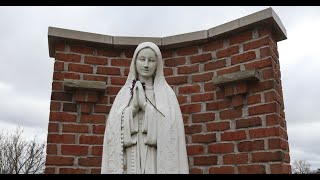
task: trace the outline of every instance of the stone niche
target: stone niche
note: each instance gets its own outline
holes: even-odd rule
[[[279,58],[277,42],[286,39],[286,31],[273,9],[269,8],[210,29],[167,37],[124,37],[105,35],[51,27],[48,32],[49,50],[50,57],[54,59],[54,68],[47,143],[46,174],[80,173],[87,174],[100,174],[102,147],[106,119],[116,95],[125,82],[134,50],[139,43],[146,41],[152,41],[160,47],[164,60],[164,73],[167,81],[176,93],[184,119],[190,173],[195,174],[219,174],[223,173],[232,174],[244,174],[249,173],[268,174],[291,173],[288,140],[284,109]]]

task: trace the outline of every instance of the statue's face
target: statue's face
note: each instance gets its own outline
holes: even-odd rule
[[[155,72],[157,65],[157,58],[155,53],[152,49],[148,48],[144,48],[146,49],[143,49],[138,53],[136,61],[137,72],[142,76],[147,78],[152,76]]]

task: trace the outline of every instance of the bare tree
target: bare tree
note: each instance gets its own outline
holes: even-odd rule
[[[305,160],[298,160],[300,161],[295,160],[293,163],[292,168],[293,173],[296,174],[307,174],[311,173],[311,172],[310,165],[311,167],[310,163]]]
[[[38,142],[36,136],[30,141],[23,139],[22,134],[23,131],[19,126],[13,134],[4,134],[2,131],[0,134],[0,174],[36,174],[43,173],[45,162],[45,148],[46,142]]]

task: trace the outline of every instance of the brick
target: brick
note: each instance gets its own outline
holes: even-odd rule
[[[237,164],[244,164],[248,163],[248,154],[226,154],[228,155],[224,155],[223,158],[223,164],[232,164],[230,165]]]
[[[203,94],[199,94],[191,95],[191,101],[194,102],[199,102],[212,101],[214,98],[214,93],[201,93]]]
[[[68,62],[80,62],[81,58],[81,56],[79,55],[74,54],[70,54],[56,53],[55,55],[55,59],[58,60]]]
[[[57,153],[57,145],[55,144],[47,144],[47,148],[46,151],[47,155],[56,155]]]
[[[99,81],[106,82],[107,81],[107,77],[106,76],[102,76],[88,75],[84,74],[83,76],[83,80],[94,81]]]
[[[258,140],[254,141],[245,141],[237,143],[238,150],[241,152],[249,152],[259,150],[264,150],[264,141],[262,140]]]
[[[205,62],[212,59],[212,57],[211,53],[204,53],[206,54],[195,55],[197,56],[192,56],[191,55],[190,60],[192,64],[194,63]]]
[[[99,157],[100,158],[94,157],[86,157],[84,158],[80,158],[78,159],[78,163],[80,166],[91,167],[101,167],[101,158]]]
[[[98,56],[113,57],[119,57],[121,52],[119,50],[113,49],[103,50],[105,49],[99,49],[97,50],[97,54]]]
[[[217,163],[217,156],[211,155],[213,156],[198,156],[194,157],[194,165],[216,165]]]
[[[55,123],[49,122],[48,127],[48,132],[59,132],[59,123]]]
[[[86,174],[86,168],[59,168],[59,174]]]
[[[56,143],[69,144],[73,144],[75,141],[75,135],[67,134],[61,134],[63,135],[55,134],[48,134],[47,141],[49,143]]]
[[[270,29],[264,28],[260,28],[259,30],[258,28],[259,37],[268,36],[266,35],[271,35],[271,33]]]
[[[101,124],[105,124],[106,119],[105,115],[94,115],[96,114],[84,115],[85,114],[81,115],[80,122],[82,123],[86,123]]]
[[[79,102],[86,102],[87,92],[82,90],[76,90],[76,91],[73,96],[74,101]]]
[[[253,106],[254,107],[249,107],[248,110],[250,116],[252,115],[256,115],[270,113],[279,113],[279,108],[280,108],[278,104],[274,102],[274,103],[265,104],[261,105]]]
[[[184,127],[186,135],[187,134],[191,134],[198,133],[202,132],[202,128],[201,125],[185,125]]]
[[[230,129],[230,123],[228,122],[211,122],[213,123],[208,123],[207,126],[207,131],[222,131]]]
[[[107,88],[107,94],[110,95],[117,95],[121,88],[121,87],[110,86],[108,87]]]
[[[184,114],[194,113],[202,111],[201,110],[201,104],[191,104],[187,105],[184,105],[179,108],[181,108],[181,112]]]
[[[190,174],[203,174],[203,170],[198,168],[191,168],[189,171]]]
[[[262,71],[262,78],[265,80],[276,78],[273,68],[268,68],[270,69],[266,69]]]
[[[282,139],[278,138],[273,138],[275,139],[268,139],[268,148],[269,150],[280,149],[287,151],[289,151],[289,149],[288,142]]]
[[[280,104],[284,103],[283,102],[283,100],[282,99],[276,91],[268,91],[270,92],[266,92],[264,93],[265,101],[266,102],[278,102]]]
[[[92,168],[90,174],[101,174],[101,168]]]
[[[252,39],[252,31],[249,31],[241,34],[239,34],[232,36],[229,40],[229,44],[230,46],[234,44],[238,44],[248,41]]]
[[[93,73],[93,67],[89,66],[91,65],[74,64],[69,64],[68,67],[68,71],[71,71],[83,73]]]
[[[260,117],[252,117],[244,119],[236,120],[236,129],[243,128],[247,128],[251,127],[262,126],[262,121]]]
[[[264,137],[279,136],[280,134],[279,127],[273,127],[269,128],[263,128],[253,129],[249,130],[250,138],[260,138]]]
[[[269,37],[264,37],[266,38],[263,38],[256,40],[246,43],[243,45],[244,51],[251,50],[249,49],[254,49],[264,46],[269,45],[269,41],[270,41]]]
[[[240,71],[240,66],[236,66],[232,67],[224,69],[218,71],[217,74],[219,76],[230,73],[232,73]]]
[[[92,130],[94,134],[104,134],[105,130],[105,125],[93,125]]]
[[[114,85],[119,85],[123,86],[125,83],[127,79],[126,77],[111,77],[111,84]]]
[[[101,105],[94,105],[94,112],[97,113],[109,113],[111,109],[111,106]]]
[[[187,145],[187,154],[190,155],[199,155],[204,153],[204,146],[200,145]]]
[[[244,65],[246,70],[251,70],[256,69],[254,70],[262,69],[268,67],[273,67],[273,63],[271,58],[269,56],[268,58],[260,60],[255,61],[245,64]]]
[[[246,135],[245,130],[239,130],[239,131],[223,132],[221,135],[221,140],[224,141],[234,141],[243,140],[247,138]]]
[[[215,90],[216,86],[211,82],[207,82],[209,83],[204,83],[204,91],[207,92],[207,91],[211,91]]]
[[[178,56],[184,56],[198,53],[198,47],[196,46],[192,46],[194,47],[189,47],[178,49],[176,52]]]
[[[103,146],[92,146],[92,155],[97,156],[102,156],[103,148]]]
[[[111,65],[114,66],[126,67],[130,67],[131,61],[133,60],[129,59],[112,59],[111,61]]]
[[[257,94],[253,95],[247,96],[247,103],[248,105],[260,103],[261,101],[261,95],[260,94]]]
[[[271,89],[274,89],[276,85],[275,86],[275,81],[273,80],[266,80],[268,81],[259,82],[255,83],[249,87],[250,91],[254,93],[263,91]]]
[[[114,101],[116,96],[110,96],[109,98],[109,102],[111,105]]]
[[[216,142],[216,134],[214,133],[210,133],[212,134],[198,134],[192,135],[192,143],[209,143]]]
[[[88,64],[99,65],[107,65],[108,61],[108,59],[106,58],[94,57],[90,56],[86,56],[84,60],[84,63]]]
[[[271,56],[271,51],[270,47],[263,47],[265,48],[261,48],[260,51],[260,58],[262,58],[266,57]]]
[[[47,155],[46,160],[46,165],[62,166],[72,166],[73,164],[74,158],[72,157],[55,156],[53,156]]]
[[[216,144],[212,144],[208,146],[208,152],[210,153],[219,154],[230,153],[234,152],[234,145],[231,143],[220,143]]]
[[[54,46],[55,51],[65,51],[65,47],[66,47],[65,43],[61,42],[59,43],[55,43]]]
[[[223,90],[217,90],[216,93],[216,99],[219,100],[224,100],[225,98],[225,94]]]
[[[62,155],[88,155],[88,148],[89,146],[73,145],[61,145],[61,151]]]
[[[97,104],[107,104],[108,102],[108,96],[100,96],[99,100],[98,100]],[[109,95],[109,97],[110,97],[110,96]]]
[[[54,64],[54,71],[63,71],[64,69],[64,62],[55,61]]]
[[[98,92],[90,91],[88,92],[87,93],[87,101],[85,102],[91,102],[96,103],[98,101],[99,97],[99,93]]]
[[[282,164],[271,164],[270,166],[271,174],[291,174],[291,170],[290,165]]]
[[[90,103],[81,103],[81,110],[80,108],[81,113],[88,114],[90,114],[92,111],[92,106],[94,106]]]
[[[57,80],[72,79],[78,80],[80,79],[80,75],[76,73],[68,73],[54,72],[53,75],[53,80]]]
[[[189,74],[197,72],[199,72],[199,65],[194,65],[190,66],[179,66],[178,69],[178,74]]]
[[[134,53],[134,50],[132,49],[128,49],[124,51],[125,57],[130,58],[132,58]]]
[[[243,105],[243,96],[241,95],[235,95],[237,96],[233,96],[232,99],[232,106],[234,107],[238,107]]]
[[[228,85],[224,86],[224,90],[225,94],[226,97],[231,96],[233,96],[235,93],[234,85],[230,84],[232,85]]]
[[[213,73],[211,72],[207,73],[205,73],[197,75],[192,75],[192,82],[202,82],[211,81],[213,77]]]
[[[72,46],[74,45],[70,46],[70,51],[73,52],[77,53],[86,54],[92,55],[94,54],[94,50],[96,49],[90,47],[78,46]]]
[[[225,67],[226,67],[226,60],[224,59],[216,61],[206,63],[205,65],[204,63],[204,70],[206,71],[219,69]]]
[[[252,162],[266,162],[281,161],[279,162],[283,161],[284,157],[283,153],[280,151],[276,151],[278,152],[260,152],[252,153]]]
[[[222,120],[227,119],[233,119],[242,117],[242,108],[235,108],[237,109],[225,110],[221,111],[220,110],[219,115]]]
[[[76,116],[77,118],[76,114],[72,114],[64,112],[50,112],[50,118],[49,116],[50,121],[54,121],[67,122],[75,122],[76,120]]]
[[[244,94],[248,92],[248,86],[246,82],[240,82],[242,83],[237,83],[235,87],[235,94]]]
[[[171,57],[173,56],[173,52],[170,50],[161,50],[162,56],[162,58],[166,58]]]
[[[96,144],[98,145],[103,144],[103,136],[89,135],[81,135],[79,141],[80,144]]]
[[[187,94],[196,93],[200,92],[200,86],[197,84],[193,85],[179,87],[179,94]]]
[[[241,174],[266,174],[265,166],[263,165],[239,165],[238,168],[238,173]]]
[[[234,54],[240,53],[239,52],[239,46],[237,45],[233,46],[232,46],[225,49],[220,50],[216,52],[216,55],[218,59],[230,56]]]
[[[187,96],[180,95],[176,97],[178,98],[177,99],[180,105],[186,103],[187,101]]]
[[[180,57],[178,58],[173,58],[164,60],[164,65],[168,67],[173,67],[181,65],[183,65],[187,62],[186,61],[185,57]]]
[[[209,174],[234,174],[234,167],[232,166],[221,166],[219,167],[210,167],[209,170]]]
[[[208,111],[215,110],[221,110],[229,107],[231,104],[230,100],[225,100],[221,101],[218,101],[210,103],[206,103],[206,110],[210,110]]]
[[[63,103],[63,111],[70,112],[77,112],[77,104],[75,103]]]
[[[166,77],[166,81],[167,81],[169,85],[177,85],[186,84],[187,82],[187,76],[176,76],[174,77]]]
[[[58,102],[51,101],[50,104],[50,111],[60,111],[61,105],[61,104],[62,103]]]
[[[87,125],[71,124],[63,124],[62,132],[75,133],[88,133],[89,131],[89,126]]]
[[[204,44],[202,48],[203,51],[215,51],[215,50],[223,48],[223,40],[218,40],[220,41],[215,41]]]
[[[63,90],[63,86],[62,82],[52,82],[52,90],[55,91],[62,91]]]
[[[64,101],[72,101],[72,93],[62,92],[52,92],[51,96],[51,100]]]
[[[279,125],[279,123],[282,127],[284,125],[281,125],[281,117],[279,115],[275,114],[270,114],[272,115],[267,115],[266,118],[266,125],[268,126]]]
[[[110,67],[101,67],[101,66],[97,68],[97,74],[112,75],[121,75],[120,72],[120,68]]]
[[[174,75],[173,74],[173,69],[171,68],[164,68],[164,76]],[[178,68],[179,68],[179,67],[178,66]]]
[[[250,52],[245,52],[241,54],[236,55],[231,57],[231,63],[232,65],[241,63],[249,61],[256,58],[256,56],[255,51],[248,51]]]
[[[57,168],[52,168],[46,167],[44,171],[44,174],[55,174],[55,169]]]

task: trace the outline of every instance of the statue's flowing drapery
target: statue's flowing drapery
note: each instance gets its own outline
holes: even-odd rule
[[[170,174],[184,174],[189,173],[185,139],[184,126],[181,111],[175,94],[164,78],[163,71],[163,65],[162,56],[158,46],[150,42],[146,42],[140,44],[136,49],[133,56],[128,77],[125,84],[121,89],[115,99],[109,114],[106,126],[103,149],[101,173],[106,174],[115,173],[119,174],[124,173],[142,173],[135,168],[143,169],[145,173]],[[156,52],[157,58],[157,67],[154,82],[153,90],[149,96],[147,91],[147,96],[156,106],[159,111],[163,113],[163,116],[149,104],[146,107],[145,111],[138,113],[133,117],[132,110],[128,105],[131,98],[130,88],[133,80],[137,77],[135,65],[135,60],[139,51],[146,47],[150,47]],[[144,165],[137,165],[135,158],[138,156],[132,154],[128,155],[129,151],[136,154],[139,147],[144,148],[145,153],[143,153],[145,159],[143,159]],[[139,136],[138,126],[140,126],[143,141],[140,142],[134,137]],[[141,142],[145,143],[148,146],[142,147]],[[140,118],[141,125],[133,123],[139,121]],[[128,160],[134,163],[127,163]],[[152,164],[154,161],[156,164]]]

